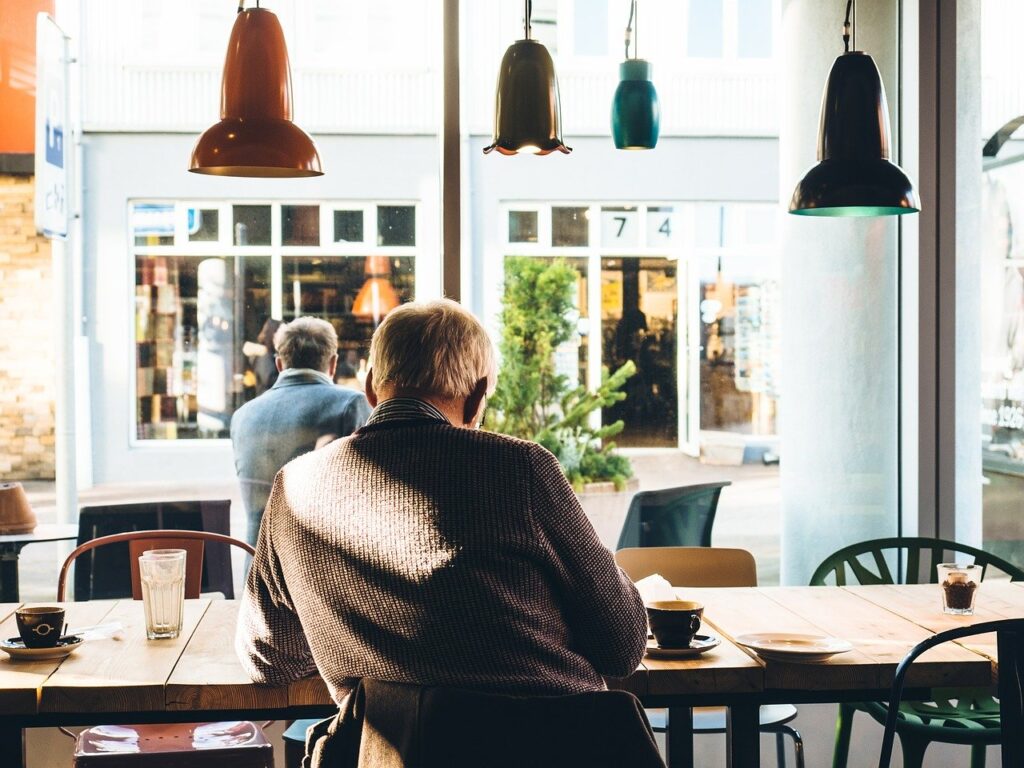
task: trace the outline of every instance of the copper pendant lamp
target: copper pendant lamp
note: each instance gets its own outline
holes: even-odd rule
[[[391,263],[387,256],[367,256],[364,268],[367,279],[355,297],[352,308],[352,314],[358,317],[370,318],[376,326],[392,310],[400,305],[401,300],[388,278],[391,273]]]
[[[229,42],[222,78],[221,120],[202,134],[193,149],[189,171],[197,173],[228,176],[281,178],[318,176],[323,174],[319,155],[312,138],[291,121],[293,112],[290,68],[283,31],[275,14],[259,6],[247,9],[240,4]]]
[[[561,139],[559,91],[553,61],[545,46],[531,37],[532,1],[525,0],[525,38],[514,43],[507,50],[502,61],[497,84],[493,142],[482,151],[486,154],[494,150],[504,155],[527,154],[545,155],[557,150],[566,154],[572,151]]]
[[[862,51],[850,51],[851,24],[849,16],[855,0],[847,0],[846,18],[843,36],[845,51],[834,63],[825,88],[821,108],[817,164],[807,172],[794,191],[789,208],[791,214],[835,217],[900,215],[918,212],[921,206],[914,184],[901,168],[890,161],[890,135],[886,97],[879,72],[871,57]]]

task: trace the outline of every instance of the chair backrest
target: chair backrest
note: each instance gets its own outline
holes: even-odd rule
[[[186,564],[185,597],[191,599],[198,598],[201,593],[201,579],[206,542],[239,547],[252,556],[256,552],[248,543],[220,534],[204,531],[168,530],[151,530],[126,532],[95,538],[80,545],[68,555],[60,570],[57,591],[57,602],[65,600],[67,575],[72,563],[82,555],[92,552],[100,547],[126,544],[129,549],[128,564],[132,598],[138,600],[142,598],[138,558],[143,552],[154,549],[186,549]]]
[[[667,546],[710,546],[712,529],[721,491],[730,481],[717,482],[636,493],[632,498],[616,548]]]
[[[704,547],[643,547],[621,549],[614,554],[616,562],[634,582],[656,573],[661,575],[674,586],[688,587],[748,587],[757,585],[756,563],[752,554],[744,549]]]
[[[1024,580],[1024,570],[1006,560],[974,547],[947,540],[923,537],[903,537],[863,541],[840,549],[825,559],[811,577],[811,586],[859,584],[865,585],[902,583],[906,584],[937,583],[937,564],[963,560],[954,555],[965,555],[982,567],[983,579],[991,566],[1003,572],[1014,581]],[[903,571],[899,577],[893,574],[892,567],[896,563]]]
[[[879,768],[889,768],[905,679],[913,661],[926,651],[940,644],[966,637],[994,632],[997,636],[999,710],[1001,733],[1001,755],[1003,768],[1018,768],[1024,764],[1024,617],[985,622],[956,628],[938,633],[915,646],[898,665],[892,685],[879,764]]]
[[[602,691],[556,696],[514,696],[441,687],[404,684],[364,678],[334,721],[330,736],[314,725],[311,742],[325,764],[367,767],[415,766],[419,768],[519,768],[523,766],[587,766],[591,768],[665,768],[640,701],[625,691]]]
[[[78,546],[102,536],[132,531],[173,529],[214,532],[226,536],[230,534],[230,500],[186,500],[133,503],[82,507],[79,516]],[[129,545],[123,542],[98,550],[92,550],[75,564],[74,597],[78,601],[122,598],[131,595]],[[234,596],[230,551],[229,546],[215,543],[205,548],[204,564],[202,576],[202,591],[220,592],[230,599]]]

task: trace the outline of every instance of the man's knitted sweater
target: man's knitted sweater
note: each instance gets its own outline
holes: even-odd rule
[[[553,694],[602,689],[604,676],[624,677],[636,670],[646,644],[646,615],[637,591],[600,542],[553,455],[536,444],[492,433],[456,428],[435,418],[406,416],[369,423],[353,435],[288,463],[277,477],[267,507],[241,607],[236,643],[242,663],[255,681],[279,685],[318,672],[338,700],[362,677],[508,693]]]

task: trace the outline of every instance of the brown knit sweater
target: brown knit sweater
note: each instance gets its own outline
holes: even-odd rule
[[[433,419],[383,421],[287,464],[275,480],[242,603],[236,645],[244,666],[254,681],[279,685],[318,672],[338,700],[362,677],[522,694],[557,694],[602,689],[604,676],[621,677],[631,674],[640,662],[646,642],[646,614],[637,591],[599,541],[553,456],[539,445],[499,435],[457,428]]]

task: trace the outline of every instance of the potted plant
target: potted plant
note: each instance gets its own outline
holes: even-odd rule
[[[528,257],[512,257],[506,260],[500,343],[501,364],[496,391],[488,403],[485,428],[540,443],[555,455],[606,545],[613,545],[628,504],[628,490],[636,488],[629,459],[618,453],[612,438],[625,427],[621,420],[597,427],[591,425],[591,413],[625,399],[622,385],[637,371],[631,360],[612,373],[604,368],[600,382],[594,390],[572,385],[568,377],[556,369],[556,350],[575,336],[578,311],[573,301],[578,275],[572,267],[560,260],[550,261]]]

